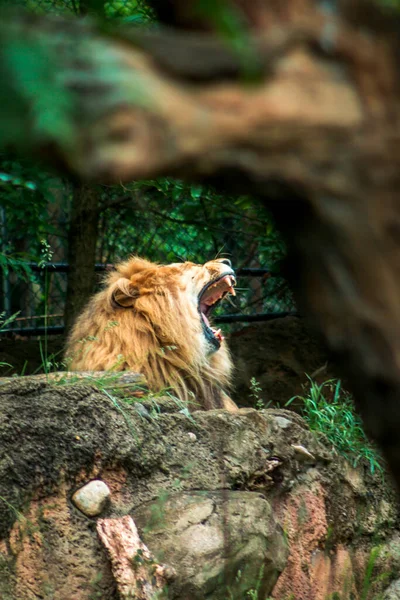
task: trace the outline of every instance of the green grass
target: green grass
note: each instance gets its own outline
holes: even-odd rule
[[[286,407],[296,400],[302,402],[302,415],[307,422],[311,430],[323,434],[332,445],[334,450],[339,454],[343,456],[355,467],[360,461],[366,461],[369,465],[371,473],[378,471],[383,472],[383,460],[376,449],[367,437],[364,431],[361,420],[356,413],[351,395],[342,388],[341,381],[333,379],[318,384],[308,376],[309,382],[309,389],[305,390],[305,394],[295,396],[287,402]]]
[[[8,325],[14,321],[17,317],[19,313],[19,312],[16,313],[7,318],[5,313],[4,311],[0,313],[0,332],[5,329],[6,329]],[[12,368],[13,367],[9,363],[3,362],[0,361],[0,367],[8,367]]]

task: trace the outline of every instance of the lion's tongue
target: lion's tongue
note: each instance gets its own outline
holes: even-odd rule
[[[201,316],[203,320],[207,327],[210,327],[210,323],[207,317],[204,313],[205,312],[201,312]]]
[[[209,327],[217,339],[220,341],[224,340],[224,337],[221,332],[221,329],[218,329],[218,330],[212,327],[211,326],[209,321],[207,317],[204,313],[201,313],[202,318],[207,327]]]

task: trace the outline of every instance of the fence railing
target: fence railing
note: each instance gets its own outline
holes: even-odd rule
[[[18,313],[14,320],[0,333],[12,333],[24,336],[34,336],[46,334],[55,335],[64,333],[64,311],[69,265],[64,262],[41,264],[29,263],[30,270],[34,275],[30,281],[23,280],[11,271],[6,278],[3,273],[0,303],[0,312],[5,313],[5,318]],[[268,268],[247,267],[236,269],[238,294],[235,307],[225,302],[216,312],[213,318],[213,322],[233,325],[237,323],[260,322],[297,314],[295,303],[285,281],[271,272]],[[114,268],[112,264],[96,264],[93,269],[99,274]]]

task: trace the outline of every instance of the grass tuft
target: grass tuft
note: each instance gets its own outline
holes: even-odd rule
[[[331,379],[320,384],[314,381],[307,375],[309,382],[309,388],[304,395],[298,395],[293,397],[287,402],[286,406],[297,400],[302,401],[302,415],[307,422],[311,430],[323,434],[332,445],[335,451],[346,458],[354,467],[361,461],[366,461],[372,474],[377,471],[383,473],[383,460],[374,446],[367,437],[364,431],[361,420],[355,411],[354,404],[351,394],[342,388],[341,380]]]

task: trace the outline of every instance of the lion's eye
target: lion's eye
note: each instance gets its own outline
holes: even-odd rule
[[[232,263],[229,259],[225,258],[223,260],[222,258],[220,262],[227,265],[227,266],[232,267]]]

